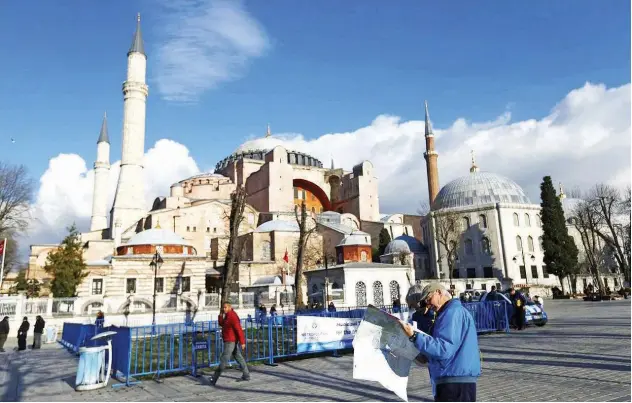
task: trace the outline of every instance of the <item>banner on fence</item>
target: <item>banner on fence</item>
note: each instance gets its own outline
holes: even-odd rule
[[[339,318],[307,316],[297,316],[297,353],[317,352],[330,350],[351,348],[354,337],[358,327],[362,319]]]

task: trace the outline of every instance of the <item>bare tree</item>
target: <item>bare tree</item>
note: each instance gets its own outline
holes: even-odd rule
[[[596,232],[600,221],[599,211],[594,201],[582,201],[577,205],[572,213],[571,222],[580,235],[583,248],[580,265],[584,266],[592,276],[595,284],[596,284],[601,295],[604,291],[603,282],[601,276],[601,270],[604,265],[604,249],[602,246],[602,242]]]
[[[0,161],[0,234],[4,237],[7,232],[19,233],[27,228],[29,223],[29,217],[28,210],[33,196],[34,183],[28,175],[27,170],[23,165],[11,165]]]
[[[241,257],[244,245],[243,239],[240,238],[239,233],[240,227],[244,219],[244,213],[247,195],[245,189],[242,185],[238,185],[235,190],[231,195],[231,207],[229,221],[229,240],[224,263],[222,282],[221,305],[229,301],[230,291],[239,267],[241,261]]]
[[[437,242],[443,249],[446,253],[445,257],[448,263],[449,277],[451,283],[452,281],[452,273],[456,266],[457,257],[457,253],[460,242],[462,231],[460,224],[460,215],[454,212],[434,212],[434,228]],[[442,260],[441,252],[438,253],[441,255],[437,259]]]
[[[305,307],[305,303],[302,290],[304,278],[303,278],[305,254],[308,241],[311,236],[317,228],[315,221],[308,227],[307,209],[304,201],[303,201],[300,208],[300,216],[299,213],[299,209],[294,210],[299,229],[299,239],[297,247],[297,259],[295,277],[295,309],[301,309]]]
[[[427,215],[430,211],[430,207],[427,201],[419,201],[419,203],[416,211],[418,215],[422,216],[422,217]]]

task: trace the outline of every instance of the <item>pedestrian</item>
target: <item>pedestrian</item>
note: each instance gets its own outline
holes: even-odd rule
[[[335,312],[336,312],[336,308],[333,301],[330,301],[328,307],[328,312],[332,313]]]
[[[277,315],[276,308],[276,304],[273,304],[270,309],[269,314],[270,312],[270,316],[275,316]]]
[[[30,323],[28,322],[28,318],[25,316],[21,325],[18,330],[18,351],[26,350],[26,344],[27,334],[30,327]]]
[[[476,401],[476,382],[481,373],[480,350],[479,351],[475,322],[471,315],[458,299],[453,299],[444,286],[437,282],[426,285],[419,299],[436,312],[436,318],[430,335],[415,331],[410,324],[402,322],[403,329],[420,352],[427,357],[431,381],[435,390],[434,395],[435,401]]]
[[[45,326],[45,322],[43,318],[39,315],[36,317],[36,321],[34,327],[34,333],[32,349],[40,349],[41,347],[41,342],[42,336]]]
[[[492,288],[491,289],[489,293],[488,298],[494,298],[489,300],[495,300],[495,295],[496,297],[497,291],[496,286],[494,285],[490,287]]]
[[[398,299],[394,299],[392,305],[392,309],[393,313],[400,313],[401,311],[401,303],[399,299],[398,297]]]
[[[104,326],[104,322],[105,318],[104,319],[104,314],[102,311],[98,311],[95,322],[95,324],[97,328],[101,328]]]
[[[242,354],[246,347],[244,333],[238,315],[232,308],[231,304],[227,302],[222,305],[222,311],[218,318],[219,325],[222,329],[222,336],[224,347],[220,360],[220,365],[216,370],[210,382],[212,386],[215,386],[222,372],[226,367],[233,356],[242,369],[242,377],[236,381],[250,381],[250,376],[248,367]]]
[[[525,311],[526,299],[523,294],[517,291],[513,288],[510,288],[509,292],[513,307],[514,307],[514,314],[513,316],[515,325],[518,330],[523,330],[525,327]]]
[[[0,352],[5,352],[4,347],[4,345],[8,337],[8,336],[10,329],[9,322],[9,318],[10,317],[6,316],[0,322]]]

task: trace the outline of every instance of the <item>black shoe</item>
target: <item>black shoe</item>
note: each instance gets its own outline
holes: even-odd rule
[[[209,380],[210,386],[215,386],[217,382],[218,378],[212,377],[210,377]]]

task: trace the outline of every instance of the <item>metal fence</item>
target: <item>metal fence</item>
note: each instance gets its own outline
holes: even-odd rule
[[[45,315],[47,312],[48,299],[28,299],[23,302],[22,309],[22,314],[26,315],[30,314],[31,315],[35,314],[36,315]]]
[[[14,301],[8,301],[2,300],[4,301],[0,301],[0,316],[4,317],[5,316],[9,316],[11,317],[16,315],[17,305],[17,301],[13,300]]]

